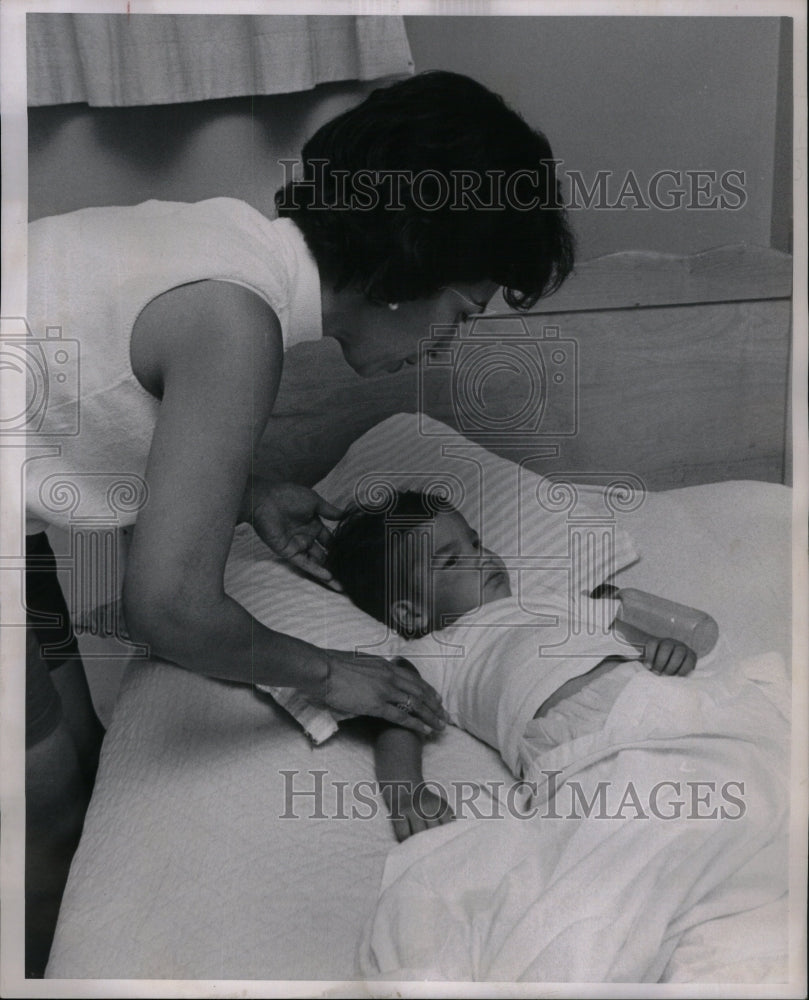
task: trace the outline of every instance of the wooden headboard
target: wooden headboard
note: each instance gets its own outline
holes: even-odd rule
[[[470,438],[539,472],[632,472],[654,490],[732,479],[789,480],[787,416],[792,261],[790,255],[764,248],[732,246],[682,258],[646,252],[619,253],[583,263],[560,291],[527,314],[510,312],[502,301],[490,304],[489,314],[431,366],[365,380],[350,371],[334,342],[300,345],[288,353],[276,410],[262,444],[261,466],[310,485],[318,480],[364,431],[394,412],[420,410],[463,430]]]

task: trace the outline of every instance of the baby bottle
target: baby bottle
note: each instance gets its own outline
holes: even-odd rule
[[[634,588],[620,588],[610,585],[605,585],[597,589],[593,596],[614,598],[620,601],[621,607],[616,618],[659,638],[672,638],[688,645],[700,658],[712,650],[718,640],[719,630],[716,621],[705,612],[654,595]]]

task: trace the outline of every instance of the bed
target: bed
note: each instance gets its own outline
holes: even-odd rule
[[[352,980],[358,975],[359,949],[381,890],[411,853],[427,851],[429,837],[444,843],[444,830],[431,831],[397,847],[388,821],[372,792],[373,770],[370,746],[361,734],[343,732],[316,746],[307,739],[296,722],[262,692],[209,680],[162,662],[142,662],[129,666],[105,742],[98,782],[67,888],[48,970],[54,978]],[[617,580],[704,608],[716,618],[724,641],[737,662],[770,652],[785,666],[790,660],[790,489],[774,483],[730,481],[646,494],[636,477],[633,488],[580,487],[591,502],[612,495],[601,511],[601,530],[627,531],[643,557],[618,574]],[[787,976],[787,903],[781,850],[757,906],[749,900],[737,912],[704,919],[683,932],[657,975],[661,981],[782,982]],[[317,611],[336,596],[298,578],[288,590],[278,585],[280,569],[248,529],[238,529],[229,566],[228,587],[257,615],[294,626],[295,616],[308,618],[320,642],[377,646],[381,636],[358,620]],[[321,488],[334,498],[364,471],[414,469],[407,455],[454,453],[465,441],[447,426],[406,413],[378,425],[355,444]],[[495,751],[451,726],[426,749],[425,775],[448,786],[454,780],[472,780],[481,787],[479,806],[513,780]],[[782,740],[788,730],[788,684],[769,679],[781,702]],[[492,455],[496,468],[520,470],[507,460]]]

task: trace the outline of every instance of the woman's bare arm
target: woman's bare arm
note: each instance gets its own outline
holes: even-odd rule
[[[262,679],[262,657],[256,658],[252,619],[223,593],[224,568],[251,465],[253,449],[269,417],[280,378],[283,348],[277,316],[259,297],[239,286],[218,282],[203,282],[177,288],[153,301],[140,316],[133,337],[133,354],[148,358],[152,370],[158,372],[163,396],[146,472],[149,496],[134,533],[125,582],[125,611],[132,636],[147,642],[157,654],[214,676],[237,680]],[[317,665],[310,660],[311,678],[300,677],[315,689],[327,672],[324,664],[318,678]],[[293,644],[286,655],[283,660],[294,660]]]
[[[293,686],[337,709],[383,717],[422,732],[442,726],[440,701],[430,687],[398,666],[378,657],[355,658],[353,654],[320,649],[262,626],[223,591],[224,569],[252,466],[252,457],[272,409],[281,376],[283,346],[279,321],[270,307],[250,290],[225,282],[202,282],[176,288],[150,303],[140,317],[133,335],[133,363],[159,381],[162,399],[146,471],[149,495],[134,532],[124,586],[125,613],[132,637],[151,646],[153,653],[208,675],[242,682]],[[416,715],[409,717],[394,707],[411,694]]]

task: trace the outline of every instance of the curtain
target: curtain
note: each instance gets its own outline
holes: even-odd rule
[[[38,13],[27,15],[28,105],[33,106],[84,102],[92,106],[149,105],[308,90],[321,83],[345,80],[367,80],[413,72],[413,63],[401,16],[293,16],[114,14],[64,14]]]

